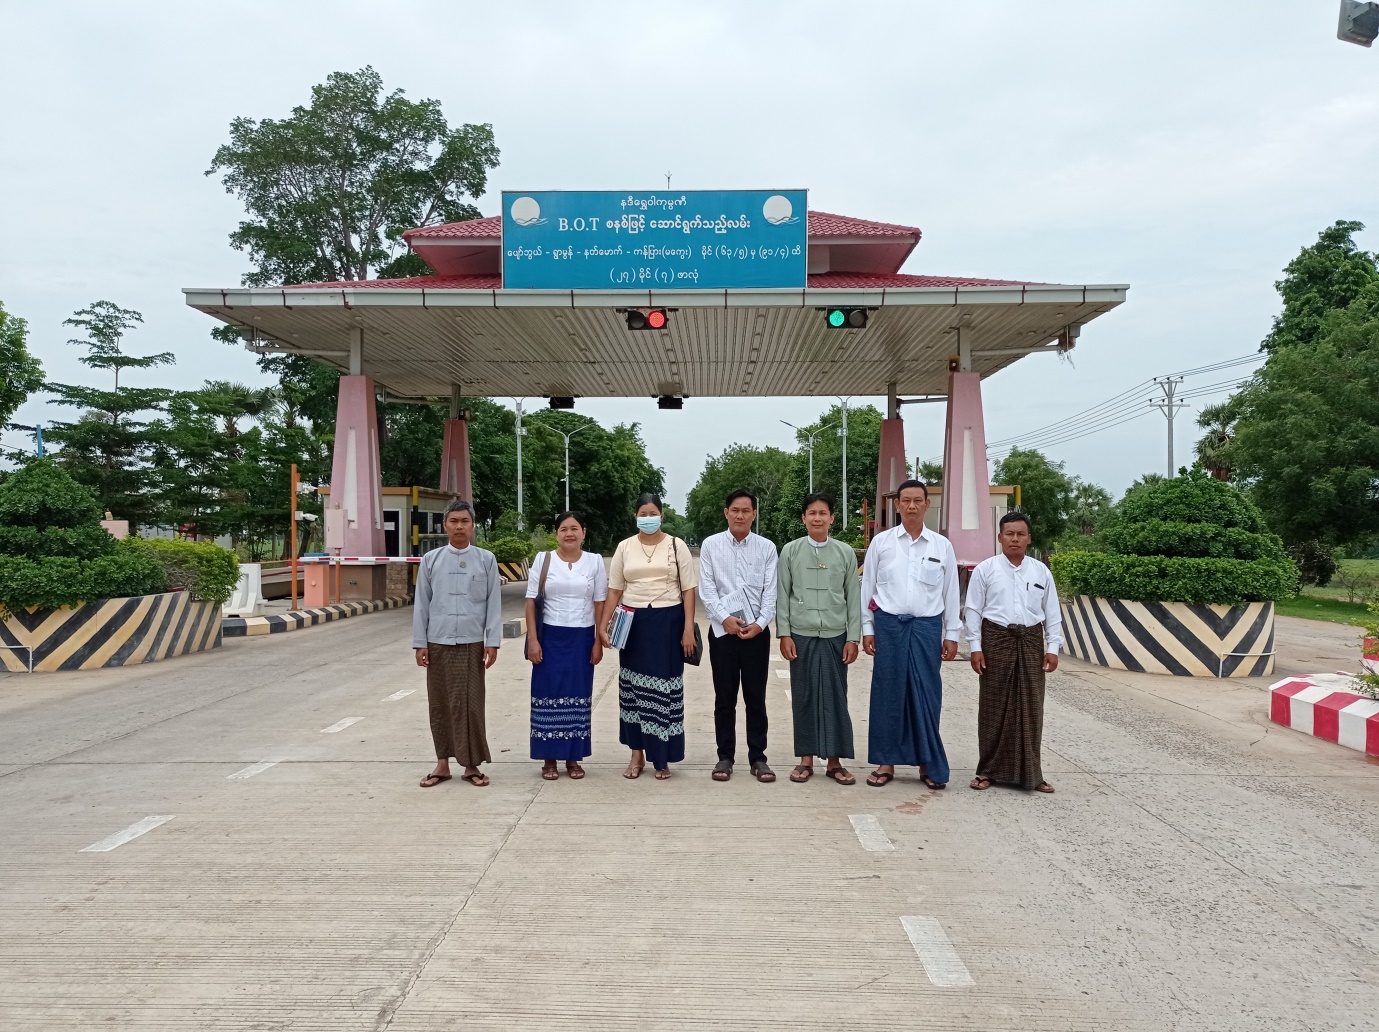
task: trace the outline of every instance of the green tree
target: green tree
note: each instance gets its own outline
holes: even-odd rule
[[[1230,448],[1234,438],[1238,406],[1229,401],[1205,407],[1198,415],[1196,423],[1205,432],[1195,445],[1195,451],[1198,461],[1216,479],[1227,481],[1231,479],[1232,471]]]
[[[1086,483],[1074,478],[1073,492],[1071,497],[1068,523],[1071,531],[1084,537],[1091,537],[1103,526],[1110,514],[1112,506],[1111,494],[1098,485]]]
[[[146,369],[175,362],[171,353],[138,356],[126,354],[122,343],[128,331],[143,320],[140,314],[101,300],[76,313],[66,323],[87,329],[87,338],[68,342],[88,349],[80,361],[92,368],[111,371],[114,375],[113,390],[49,382],[46,389],[57,396],[50,403],[83,410],[76,421],[51,423],[44,434],[61,448],[57,459],[76,481],[92,489],[103,507],[116,517],[129,520],[132,526],[146,525],[156,516],[157,498],[148,481],[148,461],[156,440],[156,428],[141,415],[160,411],[174,392],[167,389],[121,386],[119,373],[126,369]]]
[[[1347,308],[1379,281],[1379,262],[1374,254],[1362,251],[1354,244],[1353,235],[1365,228],[1361,222],[1339,220],[1319,234],[1317,243],[1303,249],[1285,269],[1285,277],[1274,284],[1285,304],[1260,348],[1269,353],[1285,347],[1315,343],[1322,335],[1329,313]]]
[[[0,429],[4,428],[17,410],[27,399],[29,395],[41,389],[45,383],[40,361],[29,353],[27,346],[27,323],[24,319],[8,314],[0,302]]]
[[[218,149],[206,175],[220,174],[227,192],[239,197],[249,215],[229,237],[233,248],[248,252],[255,268],[243,278],[247,285],[358,280],[381,276],[420,274],[425,268],[406,248],[400,234],[411,228],[479,217],[479,211],[465,199],[484,194],[488,171],[498,166],[498,153],[491,124],[450,127],[436,100],[410,101],[400,89],[384,95],[382,77],[369,66],[356,73],[335,72],[312,90],[311,104],[295,107],[289,117],[281,120],[240,117],[231,121],[229,142]]]
[[[927,485],[942,485],[944,477],[944,471],[942,462],[927,461],[920,464],[917,477]]]
[[[381,466],[384,486],[438,485],[440,481],[444,425],[447,409],[430,405],[392,404],[382,406],[380,416],[384,430],[380,446]]]
[[[1046,548],[1063,535],[1068,526],[1076,488],[1075,480],[1063,471],[1064,463],[1051,461],[1037,450],[1015,448],[996,466],[993,475],[995,484],[1021,487],[1021,508],[1030,515],[1032,523],[1032,542],[1036,547]]]
[[[727,529],[724,513],[726,495],[737,488],[751,491],[757,498],[760,532],[781,544],[774,523],[766,517],[775,510],[788,483],[795,456],[778,448],[733,445],[719,455],[708,459],[696,485],[689,491],[686,517],[701,541],[709,535]]]

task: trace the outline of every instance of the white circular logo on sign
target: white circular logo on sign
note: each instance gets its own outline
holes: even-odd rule
[[[529,226],[538,224],[542,221],[540,206],[534,198],[527,196],[523,196],[516,199],[511,205],[511,218],[518,226]]]
[[[766,221],[773,225],[789,224],[794,222],[792,205],[789,199],[779,194],[770,196],[765,202],[763,208],[763,215]]]

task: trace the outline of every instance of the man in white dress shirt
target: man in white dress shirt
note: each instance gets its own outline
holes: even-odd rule
[[[996,782],[1049,793],[1055,791],[1042,775],[1041,748],[1046,673],[1055,671],[1062,642],[1061,613],[1052,573],[1046,565],[1026,556],[1032,534],[1028,515],[1014,511],[1001,517],[999,537],[1002,553],[981,562],[973,572],[966,595],[965,620],[973,670],[980,675],[979,714],[979,758],[971,788],[983,791]]]
[[[709,655],[715,691],[714,719],[718,761],[711,775],[714,780],[727,781],[732,774],[736,744],[736,707],[740,684],[745,713],[748,757],[753,776],[761,782],[773,782],[776,776],[766,762],[767,730],[766,690],[770,656],[770,624],[776,609],[778,555],[774,543],[750,531],[757,515],[756,499],[748,490],[736,490],[727,497],[724,510],[729,530],[709,536],[701,543],[699,593],[710,619]]]
[[[958,576],[954,550],[948,539],[924,527],[923,518],[929,507],[927,488],[919,480],[907,480],[898,487],[897,508],[901,522],[873,538],[865,556],[861,593],[863,651],[874,657],[869,726],[868,761],[878,766],[866,783],[879,788],[894,779],[895,764],[919,766],[922,781],[933,790],[946,787],[950,766],[938,731],[943,696],[939,662],[956,658],[960,623]]]

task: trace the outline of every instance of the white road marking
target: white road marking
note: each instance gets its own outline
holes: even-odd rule
[[[406,697],[416,692],[418,690],[414,688],[410,689],[403,689],[387,697],[384,701],[395,701]]]
[[[246,780],[277,765],[280,761],[260,761],[227,776],[227,780]]]
[[[921,916],[902,916],[900,920],[924,968],[926,975],[934,985],[942,987],[974,986],[974,980],[938,921],[934,918]]]
[[[775,672],[778,679],[782,679],[789,680],[790,676],[790,670],[782,670],[778,669]]]
[[[849,818],[860,843],[865,850],[872,851],[889,851],[895,849],[876,817],[870,814],[851,814]]]
[[[124,829],[80,850],[80,852],[108,852],[174,819],[172,815],[166,816],[149,816]]]
[[[786,689],[785,692],[787,699],[792,701],[792,697],[790,689]]]
[[[321,730],[321,733],[337,733],[360,721],[363,718],[357,717],[345,718]]]

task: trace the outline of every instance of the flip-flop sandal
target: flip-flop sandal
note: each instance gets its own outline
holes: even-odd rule
[[[795,766],[790,775],[790,781],[798,783],[803,783],[810,779],[814,772],[812,766],[801,765]]]
[[[428,775],[421,780],[419,786],[423,788],[428,788],[433,787],[445,781],[451,780],[452,775],[440,775],[432,773]]]
[[[1054,792],[1055,790],[1053,786],[1047,782],[1042,782],[1036,787],[1036,791],[1043,793],[1050,794]]]
[[[582,767],[578,764],[567,764],[567,775],[573,780],[578,780],[584,778],[586,773]]]
[[[992,783],[989,777],[982,775],[977,775],[971,782],[969,787],[975,790],[986,790],[990,788]]]
[[[926,774],[921,776],[921,781],[931,790],[937,791],[946,789],[946,783],[939,783],[933,780]]]
[[[752,766],[751,770],[752,774],[759,782],[766,783],[770,783],[776,781],[776,776],[766,763],[761,763]]]
[[[856,778],[844,767],[829,768],[826,772],[826,776],[841,785],[851,785],[855,784]]]
[[[488,777],[480,773],[469,774],[461,775],[461,779],[466,781],[477,787],[485,787],[490,783]]]
[[[639,778],[644,768],[644,764],[635,765],[629,764],[628,768],[622,773],[625,778],[630,780]]]
[[[667,780],[672,777],[672,773],[667,769],[657,769],[655,772],[655,776],[656,780]]]
[[[725,782],[729,780],[732,774],[733,766],[732,761],[720,760],[715,766],[711,775],[712,779],[716,781]]]
[[[559,779],[559,769],[553,766],[551,767],[543,767],[541,774],[542,780],[555,781]]]
[[[867,778],[866,783],[871,787],[883,787],[894,779],[895,775],[891,772],[884,772],[877,770]]]

